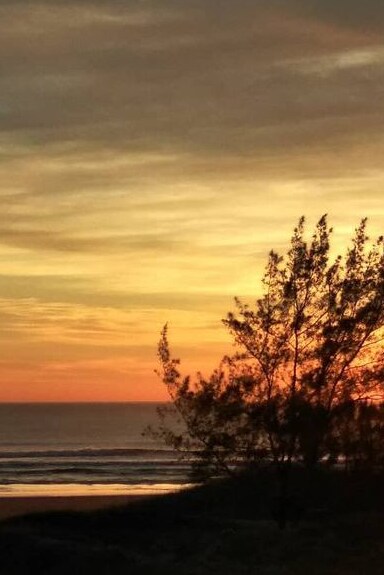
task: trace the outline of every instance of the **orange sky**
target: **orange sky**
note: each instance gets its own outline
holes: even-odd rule
[[[157,342],[162,325],[168,320],[174,352],[183,358],[186,370],[209,370],[231,346],[220,321],[232,307],[232,296],[257,296],[261,274],[269,249],[284,250],[299,215],[306,214],[310,228],[325,211],[335,229],[334,248],[343,250],[361,216],[369,216],[371,236],[382,234],[384,226],[384,97],[384,8],[379,0],[334,2],[221,0],[212,4],[202,0],[158,1],[46,0],[36,3],[6,0],[0,6],[1,89],[0,94],[0,191],[3,206],[0,225],[0,401],[117,401],[166,399],[165,391],[155,375]]]

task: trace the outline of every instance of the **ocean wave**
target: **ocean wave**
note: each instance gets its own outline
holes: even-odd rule
[[[109,455],[102,457],[101,453],[105,454],[106,450],[97,450],[98,457],[90,457],[88,450],[81,450],[86,456],[81,456],[78,451],[71,451],[72,457],[66,451],[66,456],[53,457],[52,451],[39,455],[35,452],[32,457],[18,459],[14,457],[0,460],[0,485],[10,484],[15,482],[24,484],[43,483],[51,484],[62,483],[91,484],[96,482],[106,484],[121,482],[126,484],[139,483],[160,483],[170,480],[181,484],[188,481],[190,467],[188,463],[181,461],[176,457],[159,460],[157,452],[154,452],[156,459],[148,458],[148,450],[146,454],[146,459],[117,457],[110,456],[110,450],[107,451]]]
[[[167,455],[178,456],[176,451],[165,448],[97,448],[89,447],[91,448],[67,449],[48,449],[44,450],[38,449],[32,449],[16,451],[0,451],[0,459],[12,459],[54,457],[54,458],[81,457],[101,458],[106,457],[122,457],[126,456],[137,457],[145,456],[151,458],[155,456],[163,457]]]

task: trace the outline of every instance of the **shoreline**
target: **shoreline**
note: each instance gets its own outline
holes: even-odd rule
[[[124,496],[131,495],[147,495],[175,492],[190,487],[190,483],[163,483],[145,484],[141,483],[133,484],[105,483],[57,483],[35,484],[13,483],[12,484],[0,485],[0,497],[39,496],[43,497],[48,496],[65,496],[120,495]]]
[[[38,513],[42,513],[60,511],[84,512],[122,506],[157,495],[153,493],[138,495],[131,494],[123,495],[113,494],[103,495],[55,495],[39,496],[22,495],[9,497],[5,496],[0,497],[0,521],[14,517]]]
[[[15,484],[0,488],[0,521],[14,517],[35,513],[41,513],[59,511],[83,512],[127,505],[132,502],[177,492],[185,489],[188,485],[161,484],[151,485],[130,485],[114,484],[110,485],[96,484],[83,485],[79,484],[32,485]]]

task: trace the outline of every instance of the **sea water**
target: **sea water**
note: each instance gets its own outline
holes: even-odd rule
[[[180,488],[188,484],[189,464],[180,461],[176,453],[161,442],[143,434],[145,427],[158,425],[157,403],[81,404],[0,404],[0,495],[29,495],[83,493],[128,493],[162,492]]]

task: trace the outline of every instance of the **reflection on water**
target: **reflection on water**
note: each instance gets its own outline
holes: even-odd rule
[[[189,464],[179,461],[176,453],[150,438],[142,436],[143,431],[148,425],[157,426],[157,403],[132,403],[125,404],[0,404],[0,494],[11,495],[16,492],[41,493],[65,492],[78,493],[125,493],[162,492],[177,489],[188,483]]]

